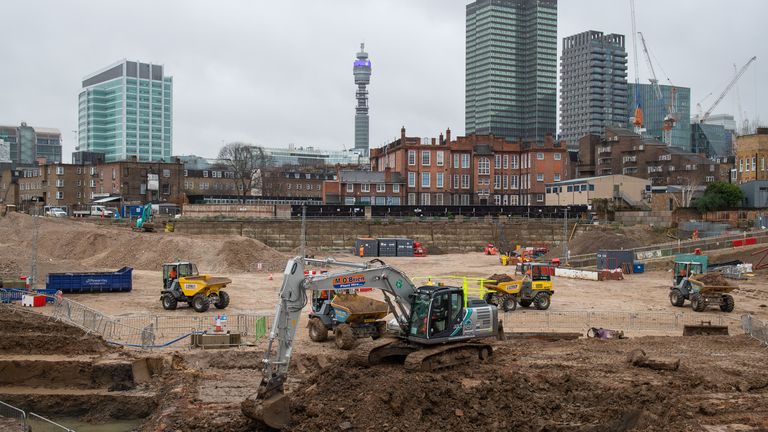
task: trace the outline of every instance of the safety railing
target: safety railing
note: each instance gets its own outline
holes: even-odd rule
[[[77,432],[73,429],[70,429],[57,423],[36,414],[30,412],[28,418],[28,426],[32,432]]]
[[[762,321],[749,314],[747,314],[742,316],[741,324],[743,329],[746,334],[758,340],[764,346],[768,347],[768,323]]]
[[[464,307],[466,307],[469,299],[484,299],[486,294],[493,291],[486,288],[485,284],[497,282],[495,280],[484,278],[478,278],[459,276],[423,276],[413,278],[412,281],[418,281],[426,285],[441,285],[457,287],[461,287],[464,292]]]
[[[27,417],[24,411],[6,403],[0,401],[0,431],[14,431],[25,432],[28,430],[27,423]]]
[[[80,328],[89,333],[93,333],[102,337],[108,342],[123,345],[148,348],[154,346],[156,342],[154,331],[151,327],[133,327],[117,321],[112,317],[89,307],[65,298],[57,298],[54,304],[53,318],[57,319]]]
[[[681,331],[685,325],[699,325],[704,322],[720,326],[727,326],[735,331],[740,328],[738,319],[720,314],[691,313],[649,312],[597,311],[551,311],[519,310],[500,314],[506,331],[525,330],[534,330],[538,331],[557,330],[585,331],[593,327],[598,327],[637,332],[665,333]]]

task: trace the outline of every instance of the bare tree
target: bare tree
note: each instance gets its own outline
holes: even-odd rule
[[[259,175],[259,171],[263,171],[268,163],[268,157],[263,148],[249,144],[237,142],[226,144],[226,145],[220,149],[218,156],[221,165],[234,174],[233,181],[241,196],[242,203],[245,203],[246,198],[254,186],[254,181],[258,181]]]

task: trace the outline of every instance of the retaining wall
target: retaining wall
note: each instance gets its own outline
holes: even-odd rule
[[[363,237],[383,238],[403,237],[423,242],[428,249],[437,252],[480,251],[487,243],[515,245],[529,245],[537,243],[545,243],[552,247],[559,245],[563,237],[563,222],[552,222],[544,220],[506,221],[500,223],[494,220],[406,222],[387,222],[348,220],[306,220],[307,247],[317,249],[332,249],[345,248],[352,250],[356,238]],[[292,251],[300,246],[301,221],[289,220],[211,221],[178,220],[175,225],[175,232],[190,234],[239,235],[256,239],[280,251]]]

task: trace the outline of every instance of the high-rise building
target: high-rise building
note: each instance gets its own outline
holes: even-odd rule
[[[609,34],[605,35],[601,32],[590,30],[563,39],[563,48],[561,60],[561,81],[560,138],[566,142],[570,148],[577,148],[579,139],[588,134],[603,136],[605,127],[626,127],[628,119],[626,115],[628,109],[627,100],[627,54],[625,48],[625,36],[617,34]]]
[[[369,149],[369,135],[368,94],[367,87],[370,82],[371,70],[371,62],[368,58],[368,54],[364,49],[364,43],[361,43],[360,48],[353,65],[354,82],[357,86],[356,97],[357,102],[355,120],[355,143],[354,148],[367,156]]]
[[[686,152],[691,150],[691,135],[690,114],[690,89],[683,87],[659,85],[662,95],[662,100],[657,99],[656,92],[651,84],[640,84],[640,99],[643,112],[645,135],[652,137],[660,141],[664,140],[663,124],[674,94],[673,112],[679,113],[678,119],[671,131],[671,146],[676,147]],[[633,115],[635,88],[635,83],[628,83],[627,103],[628,109],[626,115],[627,120]]]
[[[493,135],[512,141],[524,140],[542,143],[545,134],[555,134],[556,121],[557,39],[557,0],[477,0],[466,6],[466,75],[465,124],[466,134]]]
[[[14,165],[32,165],[37,163],[39,159],[43,158],[50,163],[62,163],[62,157],[61,133],[58,129],[28,126],[24,121],[20,126],[4,126],[0,125],[0,138],[9,145],[10,159]]]
[[[107,162],[126,160],[135,155],[139,161],[170,161],[172,153],[172,104],[173,82],[172,77],[164,75],[164,66],[134,61],[123,60],[84,78],[79,96],[79,135],[78,150],[104,153]]]

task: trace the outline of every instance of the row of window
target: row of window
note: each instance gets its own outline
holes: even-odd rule
[[[305,189],[309,191],[315,190],[320,191],[322,190],[322,185],[318,184],[314,185],[310,183],[304,185],[300,183],[298,183],[293,186],[289,182],[286,186],[286,190],[292,190],[292,188],[296,190],[301,190]],[[360,185],[363,186],[368,186],[368,190],[365,190],[365,192],[368,192],[370,188],[370,185]],[[349,189],[349,186],[354,184],[348,184],[346,189]],[[384,192],[383,191],[378,192]]]
[[[378,193],[386,193],[387,189],[386,184],[379,183],[375,185],[376,191]],[[360,184],[359,188],[359,192],[367,193],[371,191],[371,184]],[[346,193],[355,193],[355,183],[347,183],[346,188]],[[400,193],[400,184],[391,184],[391,193]],[[319,191],[322,185],[317,185]],[[414,174],[414,183],[415,181],[415,173],[408,173],[410,174]],[[308,190],[312,190],[309,187]],[[410,182],[410,175],[409,180]],[[290,190],[290,184],[289,187]]]
[[[565,189],[568,192],[578,192],[591,191],[595,191],[595,186],[592,184],[582,184],[580,185],[568,185]],[[562,193],[565,186],[553,186],[546,188],[546,193]]]
[[[757,157],[752,157],[750,161],[750,158],[739,159],[739,172],[743,172],[758,171],[757,166]],[[765,158],[760,158],[760,167],[761,165],[760,171],[766,171]]]
[[[522,161],[522,168],[527,168],[531,166],[531,153],[519,158],[518,154],[498,154],[494,156],[494,169],[507,169],[511,166],[512,169],[518,169],[519,165],[519,161]],[[470,153],[453,153],[453,168],[461,168],[465,169],[470,168]],[[483,157],[478,159],[478,168],[479,174],[490,174],[490,159]],[[421,166],[431,166],[432,151],[428,150],[421,150]],[[436,166],[445,166],[444,151],[439,150],[435,152],[435,158]],[[417,150],[408,150],[408,166],[416,166]],[[536,160],[545,160],[545,152],[536,152]],[[556,162],[562,160],[562,153],[554,153],[553,158]]]

